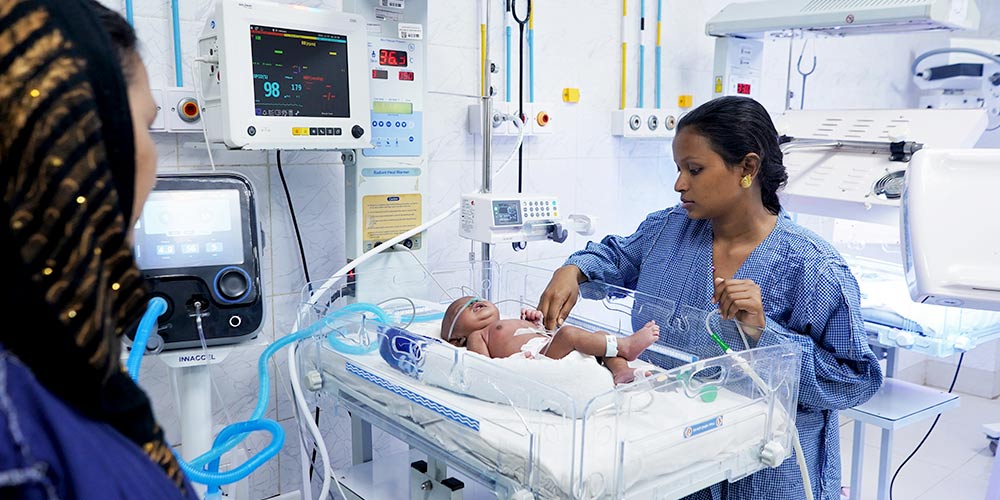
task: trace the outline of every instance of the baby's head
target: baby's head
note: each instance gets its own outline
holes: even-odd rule
[[[486,328],[500,319],[498,310],[494,304],[478,297],[466,296],[456,300],[449,305],[442,320],[441,333],[441,338],[452,344],[461,347],[465,347],[467,337],[474,332]]]

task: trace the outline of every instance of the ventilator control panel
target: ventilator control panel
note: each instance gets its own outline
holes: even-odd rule
[[[252,187],[244,177],[233,174],[201,176],[161,176],[146,203],[134,229],[134,254],[138,265],[154,294],[167,300],[168,308],[158,321],[157,342],[166,349],[199,347],[202,334],[209,346],[240,342],[255,336],[263,321],[263,301],[259,261],[258,225]]]

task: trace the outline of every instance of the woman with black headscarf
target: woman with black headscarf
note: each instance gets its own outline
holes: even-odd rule
[[[155,180],[156,151],[148,128],[156,114],[145,70],[137,53],[134,32],[120,16],[88,0],[6,0],[0,3],[0,230],[2,278],[0,306],[5,323],[0,329],[0,498],[181,498],[194,496],[154,419],[148,398],[120,367],[120,335],[141,316],[149,296],[130,250],[130,231]]]

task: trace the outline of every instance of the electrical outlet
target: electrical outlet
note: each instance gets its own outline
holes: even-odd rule
[[[674,137],[676,130],[676,125],[681,113],[678,109],[664,108],[657,109],[653,108],[627,108],[623,110],[618,110],[613,113],[612,124],[612,134],[626,138],[657,139],[668,139]]]
[[[201,132],[202,126],[201,111],[202,107],[196,98],[194,88],[183,88],[172,87],[163,90],[163,105],[160,111],[165,117],[166,132]]]

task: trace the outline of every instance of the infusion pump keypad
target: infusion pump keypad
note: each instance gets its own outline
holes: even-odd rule
[[[533,200],[522,200],[521,204],[522,218],[525,222],[539,220],[545,220],[558,218],[558,207],[556,199],[537,199]]]

